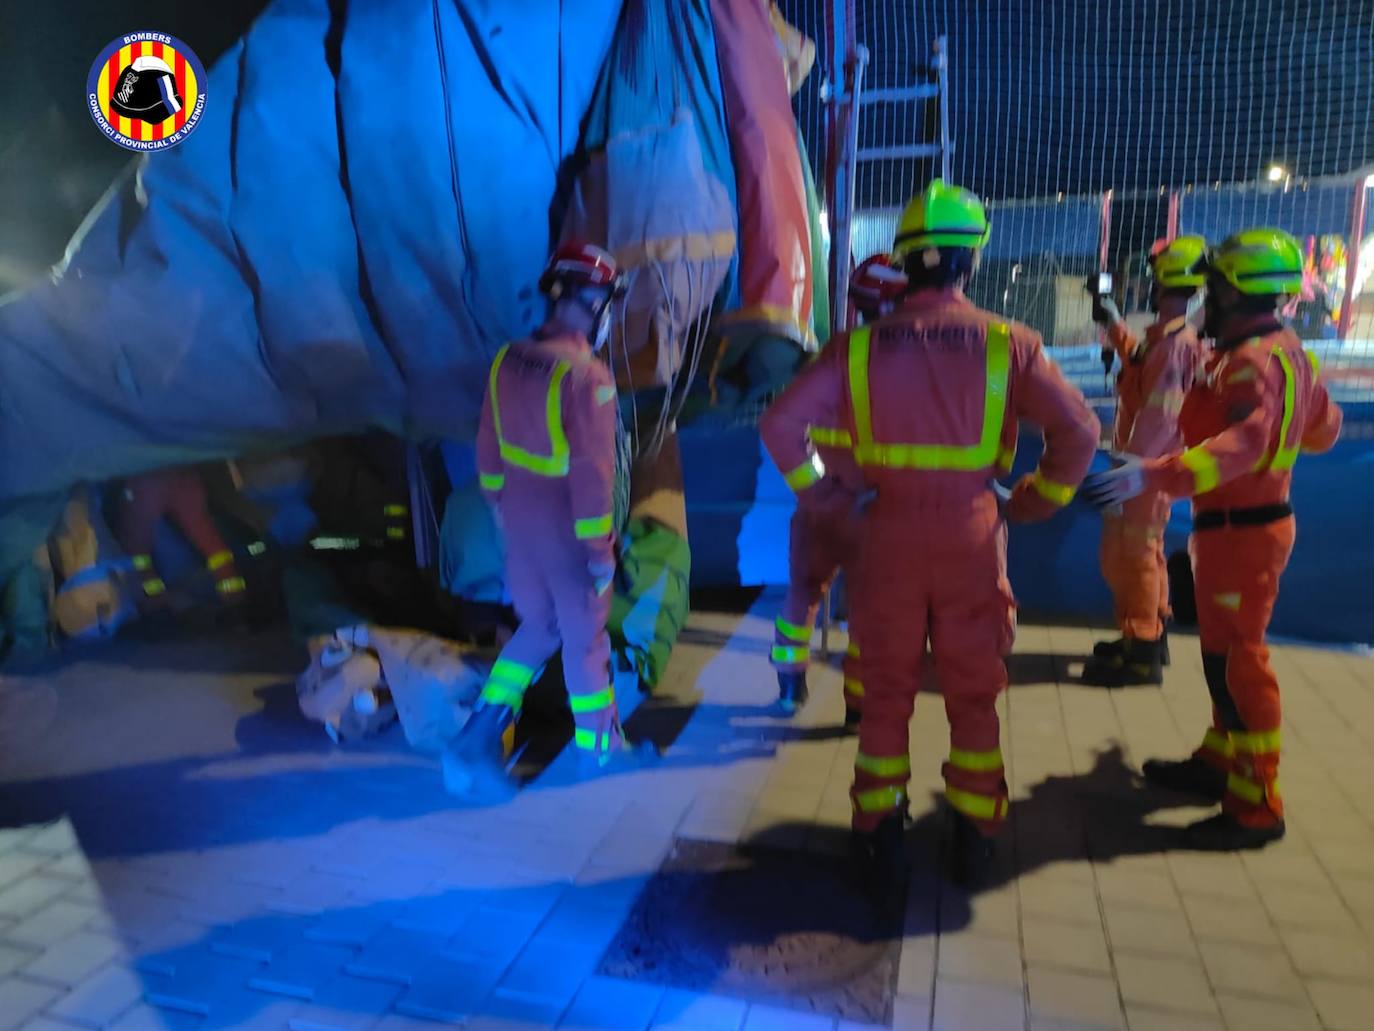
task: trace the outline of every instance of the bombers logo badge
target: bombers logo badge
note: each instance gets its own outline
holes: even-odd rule
[[[145,31],[127,34],[111,42],[95,62],[88,78],[88,107],[94,121],[109,140],[135,153],[163,150],[181,142],[195,129],[204,111],[206,74],[201,62],[184,42],[165,34]]]

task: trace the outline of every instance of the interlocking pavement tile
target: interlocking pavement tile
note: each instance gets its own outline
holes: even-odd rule
[[[1321,1025],[1311,1005],[1291,1005],[1251,996],[1241,997],[1218,992],[1217,1001],[1228,1027],[1245,1031],[1318,1031]]]
[[[417,971],[441,953],[444,942],[440,936],[389,927],[381,932],[352,960],[345,965],[346,973],[358,977],[404,985],[412,983]]]
[[[936,975],[936,937],[932,934],[909,935],[903,939],[898,966],[897,993],[904,995],[920,996],[929,999]],[[1005,939],[992,939],[978,935],[978,941],[992,941],[1005,942]]]
[[[954,928],[978,935],[1017,938],[1019,934],[1019,918],[1017,896],[1014,890],[1001,889],[970,896],[953,888],[945,888],[940,897],[940,925],[945,928]]]
[[[649,1026],[662,1000],[665,991],[661,986],[628,981],[595,975],[585,982],[559,1026],[568,1031],[642,1031]]]
[[[173,973],[165,976],[145,973],[144,1001],[161,1008],[196,1014],[207,1015],[218,1000],[243,994],[249,979],[262,968],[261,964],[247,959],[214,953],[203,947],[192,947],[175,956]],[[134,964],[142,971],[142,964]]]
[[[305,1003],[289,1021],[290,1031],[367,1031],[389,1011],[401,991],[398,985],[360,979],[343,975],[318,988],[314,1001]]]
[[[474,1015],[462,1025],[466,1031],[546,1031],[555,1026],[563,1008],[553,1003],[493,997],[483,1004],[481,1013]]]
[[[474,910],[457,934],[450,939],[444,949],[444,956],[462,962],[481,960],[510,962],[530,939],[544,918],[544,913],[535,911],[508,912],[483,905]]]
[[[95,1028],[104,1028],[140,1001],[144,987],[142,978],[129,967],[116,965],[107,967],[79,985],[48,1010],[52,1015],[71,1022]]]
[[[118,1019],[110,1026],[109,1031],[200,1031],[204,1024],[204,1019],[199,1015],[160,1008],[144,1003],[136,1006]]]
[[[32,1018],[20,1027],[20,1031],[75,1031],[77,1025],[50,1017],[42,1016],[37,1016]]]
[[[1374,1022],[1374,984],[1367,983],[1361,984],[1318,980],[1309,982],[1308,986],[1318,1014],[1324,1026],[1334,1031],[1367,1031]]]
[[[1215,900],[1186,894],[1182,902],[1196,941],[1223,941],[1244,944],[1279,946],[1281,942],[1278,932],[1266,911],[1260,906],[1238,906],[1227,900]]]
[[[1287,955],[1282,949],[1267,947],[1252,948],[1230,943],[1203,942],[1199,946],[1208,977],[1215,989],[1238,995],[1251,995],[1300,1002],[1306,1000],[1306,992]]]
[[[1109,1028],[1125,1027],[1116,984],[1109,978],[1050,968],[1032,962],[1027,969],[1032,1021],[1067,1021]]]
[[[480,1010],[483,1002],[488,999],[503,971],[501,966],[488,963],[461,963],[441,958],[432,958],[428,964],[417,970],[414,978],[395,1005],[396,1011],[408,1016],[451,1022],[462,1022]]]
[[[1177,889],[1168,873],[1156,873],[1117,869],[1099,866],[1095,870],[1100,894],[1105,905],[1119,904],[1144,909],[1179,910],[1181,905]]]
[[[1020,904],[1023,913],[1043,916],[1065,921],[1099,925],[1101,921],[1101,913],[1096,892],[1091,884],[1076,883],[1038,878],[1032,886],[1022,885]]]
[[[0,978],[0,1029],[14,1028],[39,1012],[60,994],[60,990],[52,986],[40,984],[15,977]]]
[[[1340,980],[1374,981],[1374,947],[1355,937],[1318,931],[1304,931],[1289,929],[1283,933],[1283,940],[1297,970],[1304,976]]]
[[[249,978],[248,985],[255,990],[307,1000],[313,999],[317,988],[342,974],[345,966],[356,956],[356,950],[350,947],[306,941],[291,946],[274,957],[271,962]]]
[[[1169,1012],[1133,1005],[1126,1007],[1130,1031],[1224,1031],[1224,1026],[1220,1018]]]
[[[893,1031],[927,1031],[932,1025],[932,1009],[930,995],[898,995],[893,1002]],[[838,1031],[851,1031],[845,1025],[841,1024]]]
[[[1068,968],[1110,975],[1111,965],[1102,926],[1058,921],[1028,913],[1023,919],[1023,937],[1026,960],[1048,966]]]
[[[67,937],[48,948],[35,960],[22,970],[25,976],[68,986],[75,985],[99,968],[124,953],[124,943],[108,935],[95,932],[81,931]]]
[[[1353,916],[1334,889],[1308,890],[1291,887],[1284,890],[1265,894],[1262,901],[1276,924],[1282,927],[1319,928],[1337,930],[1356,931],[1358,926]]]
[[[72,882],[65,878],[48,876],[40,872],[17,879],[0,891],[0,916],[8,916],[18,919],[27,917],[72,889]]]
[[[743,1031],[831,1031],[835,1026],[835,1019],[776,1007],[756,1004],[750,1007],[746,1015]]]
[[[437,934],[445,938],[451,937],[461,929],[472,914],[489,896],[481,891],[458,889],[454,888],[437,895],[423,896],[395,909],[388,922],[401,929]]]
[[[268,963],[273,956],[302,941],[302,924],[298,917],[270,914],[249,919],[217,930],[209,938],[211,950],[218,953]]]
[[[1175,958],[1195,956],[1197,950],[1187,917],[1177,913],[1157,910],[1139,910],[1110,905],[1105,911],[1108,936],[1113,951],[1124,950],[1146,953],[1157,953]]]
[[[1121,992],[1125,1002],[1211,1015],[1217,1007],[1199,961],[1188,962],[1149,957],[1131,953],[1117,953],[1115,959]]]
[[[1021,1028],[1025,1020],[1025,1000],[1023,991],[1001,987],[942,980],[936,982],[933,1028],[937,1031],[968,1031],[975,1028]]]
[[[941,936],[937,948],[939,981],[961,981],[1000,986],[1020,991],[1023,984],[1022,957],[1019,944],[1013,940],[988,937],[963,932]],[[902,987],[914,988],[918,992],[929,992],[930,980],[927,973],[922,983]]]
[[[37,958],[40,950],[17,947],[0,942],[0,979],[27,965]]]
[[[375,904],[364,906],[348,906],[326,912],[320,915],[319,919],[311,922],[304,931],[304,937],[310,941],[336,945],[363,947],[402,912],[401,907],[385,904]]]
[[[600,957],[600,953],[562,944],[532,943],[519,956],[496,987],[496,994],[503,997],[566,1003],[571,1000],[581,983],[595,967]]]
[[[664,994],[654,1018],[653,1029],[671,1028],[675,1031],[740,1031],[748,1005],[740,999],[670,988]]]
[[[1220,898],[1251,900],[1258,896],[1240,856],[1234,854],[1222,853],[1211,855],[1200,853],[1178,853],[1167,856],[1172,877],[1180,892]]]

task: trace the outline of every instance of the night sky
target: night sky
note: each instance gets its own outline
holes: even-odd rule
[[[1164,185],[1252,180],[1273,160],[1302,176],[1345,173],[1374,160],[1374,0],[925,0],[860,0],[860,36],[872,50],[869,85],[909,83],[935,34],[947,33],[951,47],[951,122],[956,145],[955,178],[992,198],[1154,189]],[[266,5],[260,0],[222,0],[192,4],[179,0],[62,0],[43,4],[0,3],[0,51],[7,131],[0,138],[0,290],[23,281],[58,258],[68,237],[126,158],[94,130],[83,104],[90,59],[112,38],[137,27],[155,28],[187,39],[209,65]],[[874,203],[898,203],[925,169],[887,169],[865,198]],[[868,131],[895,143],[934,128],[917,109],[908,107]],[[817,160],[819,67],[800,98],[804,128]],[[822,0],[785,0],[784,12],[813,32]]]

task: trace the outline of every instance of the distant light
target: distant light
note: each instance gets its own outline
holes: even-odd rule
[[[1268,181],[1276,183],[1282,181],[1287,178],[1288,174],[1287,170],[1282,166],[1278,164],[1271,164],[1265,173]]]

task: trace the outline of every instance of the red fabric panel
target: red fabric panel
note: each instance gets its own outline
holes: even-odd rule
[[[810,239],[796,129],[784,67],[765,0],[710,0],[736,178],[739,214],[741,317],[789,325],[800,341],[808,337],[812,302],[809,274]]]

